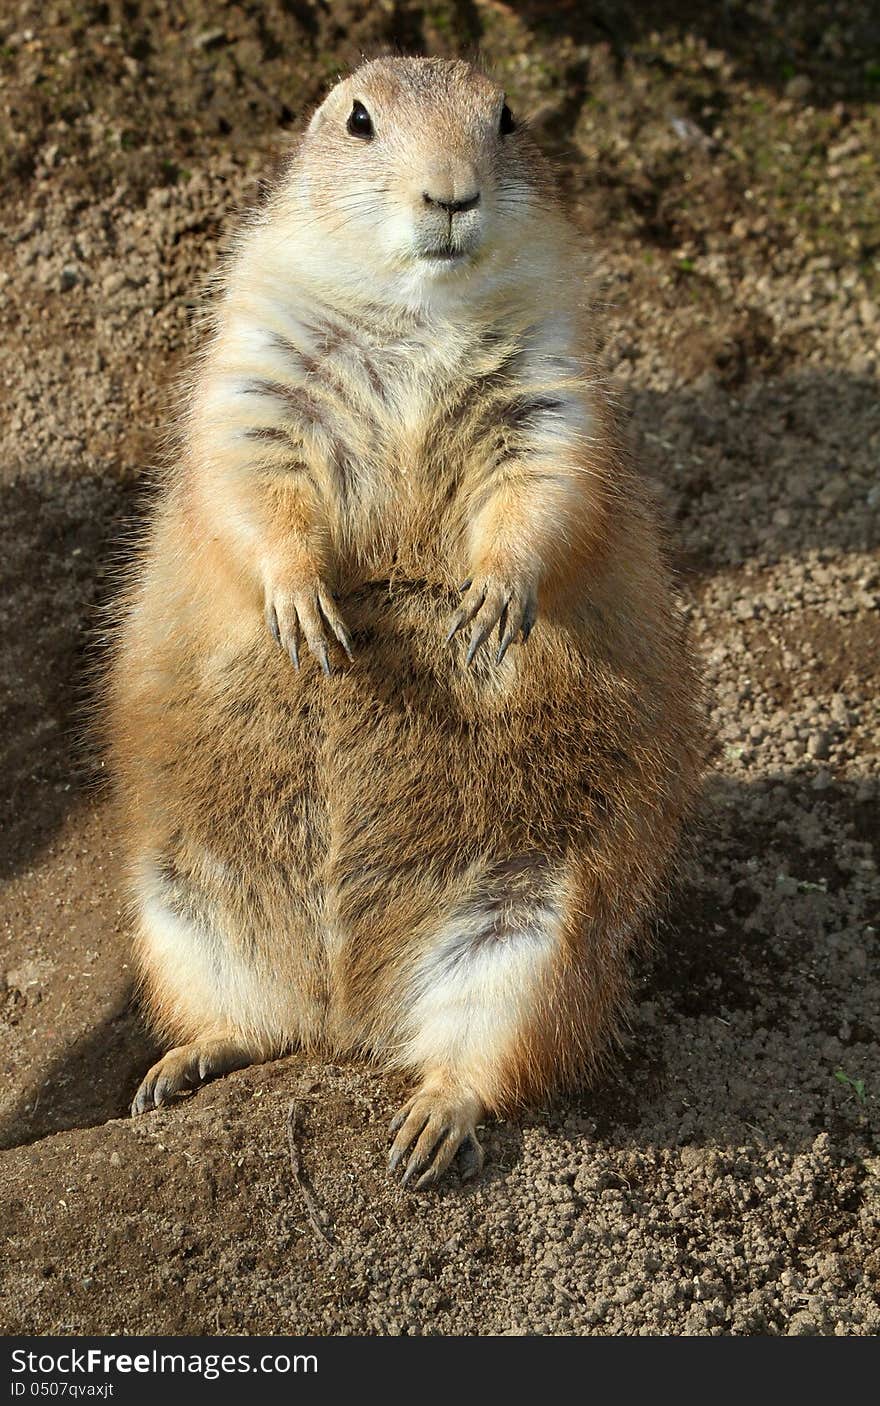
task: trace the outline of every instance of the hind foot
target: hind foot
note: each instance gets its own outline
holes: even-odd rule
[[[192,1090],[207,1080],[259,1061],[260,1056],[235,1041],[219,1038],[174,1048],[152,1067],[142,1081],[131,1106],[131,1115],[138,1115],[160,1106],[179,1093]]]
[[[390,1132],[396,1135],[389,1157],[389,1168],[393,1173],[410,1153],[402,1178],[402,1185],[408,1185],[415,1176],[414,1189],[422,1189],[436,1182],[458,1154],[462,1179],[467,1180],[479,1174],[484,1163],[484,1153],[476,1134],[476,1127],[486,1110],[480,1100],[472,1091],[444,1082],[425,1083],[400,1109],[391,1123]]]

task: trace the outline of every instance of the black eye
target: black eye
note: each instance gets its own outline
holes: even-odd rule
[[[501,136],[505,136],[513,132],[516,128],[516,124],[512,113],[508,105],[505,103],[501,111],[499,127],[499,132]]]
[[[350,115],[347,121],[347,130],[351,135],[364,140],[370,140],[373,135],[373,125],[369,114],[362,103],[355,101]]]

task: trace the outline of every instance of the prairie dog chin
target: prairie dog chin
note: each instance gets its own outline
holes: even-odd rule
[[[416,1091],[393,1122],[392,1164],[412,1183],[428,1185],[458,1156],[467,1175],[480,1169],[479,1121],[594,1070],[625,1012],[629,968],[669,874],[680,829],[697,789],[702,752],[697,685],[650,511],[624,460],[590,342],[591,318],[581,240],[561,214],[543,161],[496,83],[463,62],[396,58],[370,62],[335,87],[314,115],[276,189],[240,234],[225,268],[210,338],[193,381],[182,452],[168,472],[146,545],[131,570],[108,689],[107,715],[145,1000],[171,1051],[145,1076],[132,1108],[140,1113],[213,1075],[305,1046],[412,1070]]]

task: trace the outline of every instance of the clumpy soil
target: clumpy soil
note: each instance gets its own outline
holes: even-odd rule
[[[875,4],[731,0],[730,4],[435,3],[24,2],[0,18],[2,147],[0,628],[2,1149],[3,1332],[134,1333],[870,1335],[878,1332],[880,1023],[877,920],[880,403],[878,399],[880,28]],[[566,197],[596,255],[605,351],[635,452],[662,499],[696,643],[705,663],[716,744],[695,851],[648,965],[639,971],[632,1033],[597,1087],[484,1130],[489,1160],[483,1181],[418,1197],[398,1190],[385,1173],[386,1122],[406,1089],[360,1065],[326,1067],[296,1057],[227,1077],[178,1105],[132,1122],[126,1105],[155,1051],[134,1005],[114,838],[100,786],[101,759],[82,742],[119,545],[132,534],[174,405],[174,382],[199,338],[195,309],[226,223],[253,194],[302,116],[340,69],[389,45],[445,54],[482,52],[556,159]],[[285,1121],[296,1097],[301,1157],[326,1223],[318,1234],[291,1171]]]

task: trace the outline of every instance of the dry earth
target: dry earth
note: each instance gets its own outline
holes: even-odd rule
[[[730,0],[729,5],[362,2],[7,3],[0,17],[3,207],[0,621],[2,869],[2,1331],[143,1333],[869,1335],[880,1329],[880,1163],[876,1140],[880,1079],[877,922],[880,405],[878,401],[880,22],[875,4]],[[125,930],[106,811],[79,737],[99,604],[112,595],[111,555],[131,524],[170,409],[172,378],[198,340],[191,309],[216,256],[219,232],[335,71],[389,42],[444,53],[481,51],[503,77],[515,108],[532,111],[601,268],[608,357],[638,456],[663,493],[697,643],[706,661],[717,747],[695,859],[639,985],[631,1039],[600,1088],[485,1130],[490,1162],[482,1183],[421,1197],[399,1193],[384,1174],[385,1122],[403,1090],[365,1068],[313,1066],[296,1057],[228,1077],[169,1110],[131,1122],[125,1109],[152,1050],[131,999]],[[311,1230],[285,1148],[286,1111],[300,1098],[302,1152],[332,1244]]]

